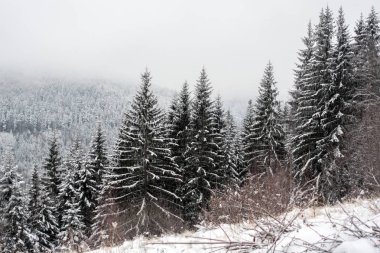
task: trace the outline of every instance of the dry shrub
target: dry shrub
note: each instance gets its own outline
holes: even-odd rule
[[[352,190],[351,197],[365,194],[366,195],[380,195],[380,115],[380,101],[375,103],[371,103],[364,112],[361,122],[353,127],[352,131],[350,131],[347,144],[348,150],[347,159],[346,163],[351,175],[351,186]]]
[[[288,209],[291,197],[293,187],[292,185],[293,181],[288,170],[282,169],[277,171],[274,175],[264,173],[252,176],[246,181],[242,187],[230,187],[224,191],[218,192],[211,198],[209,209],[210,211],[205,214],[205,221],[213,225],[217,225],[223,223],[237,223],[256,219],[262,216],[273,215],[278,215]]]

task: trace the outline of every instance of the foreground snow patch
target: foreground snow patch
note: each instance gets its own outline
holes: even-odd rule
[[[262,219],[245,223],[230,225],[226,224],[212,228],[201,227],[197,232],[187,232],[176,235],[168,235],[158,238],[148,239],[141,237],[131,241],[127,241],[121,246],[94,251],[90,253],[119,253],[123,252],[134,253],[172,253],[176,252],[191,253],[226,252],[226,247],[236,245],[242,242],[242,246],[255,246],[247,252],[257,253],[272,252],[287,252],[296,253],[307,252],[360,253],[380,253],[380,231],[376,231],[380,228],[380,199],[374,200],[363,200],[336,206],[301,210],[296,209],[291,212],[275,218]],[[269,231],[267,235],[262,231]]]

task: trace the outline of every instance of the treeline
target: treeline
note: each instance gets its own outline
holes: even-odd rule
[[[357,23],[353,37],[349,32],[341,8],[335,21],[330,8],[321,10],[319,23],[314,26],[309,23],[307,36],[303,39],[305,46],[299,53],[299,61],[295,73],[295,85],[288,105],[281,106],[277,98],[278,93],[272,63],[266,66],[256,102],[249,101],[242,127],[238,128],[230,112],[224,110],[221,97],[213,99],[211,83],[204,68],[200,74],[192,94],[186,82],[166,112],[161,109],[151,88],[151,74],[147,71],[142,74],[140,87],[124,117],[119,130],[118,137],[109,154],[105,145],[106,138],[99,123],[94,125],[95,130],[89,154],[84,154],[80,140],[76,139],[68,156],[63,159],[56,135],[52,137],[48,154],[40,169],[34,168],[29,192],[25,195],[20,186],[22,182],[13,165],[10,154],[4,158],[0,182],[0,246],[1,252],[22,252],[83,251],[87,249],[118,244],[137,235],[153,236],[168,232],[178,232],[184,229],[192,229],[204,219],[215,193],[235,194],[228,189],[254,188],[249,179],[258,174],[275,179],[278,173],[291,175],[293,179],[293,202],[300,205],[312,199],[314,204],[333,203],[342,199],[357,189],[363,189],[368,186],[365,174],[370,173],[376,179],[380,175],[373,172],[373,167],[378,168],[379,149],[368,146],[364,139],[355,134],[359,129],[379,129],[378,112],[380,88],[380,36],[379,19],[373,8],[365,20],[362,16]],[[362,167],[360,172],[351,160],[371,160],[371,165]],[[360,153],[362,146],[370,156]],[[371,136],[380,132],[371,130]]]

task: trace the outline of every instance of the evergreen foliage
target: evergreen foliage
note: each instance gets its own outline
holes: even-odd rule
[[[247,110],[242,124],[241,137],[243,153],[242,155],[243,159],[243,165],[242,163],[243,168],[241,172],[239,173],[241,177],[245,175],[252,169],[253,169],[254,163],[253,148],[250,144],[250,136],[252,133],[252,128],[255,122],[255,115],[254,106],[252,100],[249,100]]]
[[[169,230],[176,223],[182,220],[177,212],[178,208],[174,205],[180,197],[170,190],[180,184],[180,177],[178,168],[171,157],[170,144],[164,115],[158,107],[156,98],[151,90],[151,74],[147,71],[142,75],[140,88],[133,100],[130,110],[125,115],[125,119],[121,127],[112,160],[112,171],[108,178],[111,197],[105,205],[109,205],[111,209],[117,210],[116,213],[110,214],[112,222],[116,222],[118,234],[133,236],[141,234],[148,235],[156,235]],[[172,223],[168,221],[175,219]]]
[[[215,126],[215,122],[213,116],[214,105],[211,99],[211,85],[205,69],[202,69],[201,73],[196,85],[195,95],[192,106],[192,112],[190,124],[191,134],[191,139],[189,148],[186,152],[186,164],[184,168],[184,191],[183,200],[185,213],[184,217],[188,225],[192,226],[196,224],[200,221],[202,212],[208,208],[208,204],[214,188],[221,176],[216,173],[216,166],[215,161],[217,156],[218,146],[215,142],[214,136]]]
[[[250,150],[253,150],[253,157],[255,166],[254,170],[254,174],[266,171],[272,175],[279,166],[285,155],[284,138],[285,138],[283,130],[279,119],[278,108],[279,103],[276,97],[278,93],[275,84],[272,64],[268,63],[264,72],[264,75],[259,88],[259,96],[257,99],[255,107],[255,122],[252,127],[251,134],[248,136],[249,140],[248,146]]]
[[[37,170],[37,166],[35,166],[33,171],[30,190],[29,191],[29,208],[28,223],[32,233],[35,237],[35,248],[36,252],[53,252],[57,244],[58,231],[59,232],[56,218],[54,215],[55,210],[49,194],[46,189],[41,183],[41,180]]]
[[[0,228],[1,232],[0,239],[0,251],[5,253],[24,252],[33,252],[35,238],[31,232],[27,222],[26,200],[21,191],[23,182],[21,181],[20,177],[11,163],[6,164],[3,176],[0,180],[0,189],[2,194],[1,199],[1,206],[0,211],[1,219]]]
[[[83,214],[84,197],[81,181],[80,173],[85,165],[83,158],[83,153],[80,142],[77,138],[65,162],[65,176],[60,187],[59,199],[62,212],[61,231],[59,235],[61,250],[71,250],[79,252],[83,251],[87,247],[86,244],[87,240],[85,232],[86,226],[84,222],[85,218]]]

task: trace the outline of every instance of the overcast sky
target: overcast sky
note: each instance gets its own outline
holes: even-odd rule
[[[328,4],[334,12],[342,5],[346,14],[346,20],[352,27],[362,11],[365,16],[373,5],[380,12],[380,0],[332,0],[328,1],[314,0],[232,0],[228,1],[220,0],[137,0],[133,1],[123,0],[56,0],[0,0],[0,69],[39,74],[59,75],[90,78],[105,78],[137,85],[141,73],[147,66],[152,73],[154,85],[178,89],[185,80],[193,85],[204,65],[213,84],[215,92],[228,99],[255,97],[265,66],[269,60],[273,63],[281,99],[287,97],[287,92],[292,85],[297,50],[302,47],[301,39],[305,34],[308,21],[317,22],[320,9]]]

